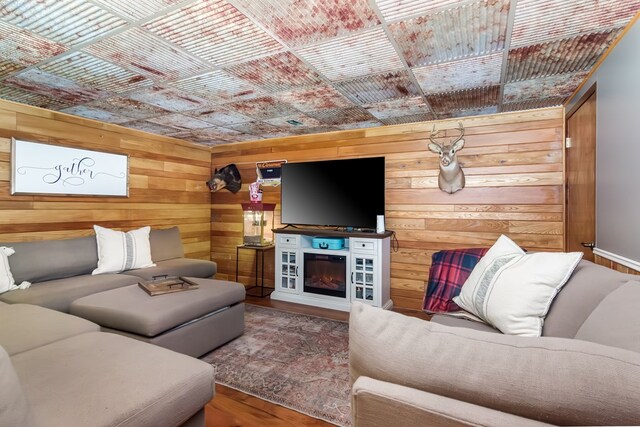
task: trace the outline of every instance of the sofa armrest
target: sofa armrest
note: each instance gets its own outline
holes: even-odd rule
[[[353,426],[384,427],[392,425],[396,427],[425,425],[434,426],[479,426],[510,427],[515,425],[524,427],[542,426],[546,424],[484,407],[399,385],[377,380],[367,377],[361,376],[354,382],[352,390],[352,416]]]
[[[518,337],[445,326],[354,302],[351,309],[349,339],[350,366],[352,381],[363,375],[382,381],[393,383],[531,419],[555,424],[576,425],[636,425],[640,423],[640,354],[630,351],[572,339]]]

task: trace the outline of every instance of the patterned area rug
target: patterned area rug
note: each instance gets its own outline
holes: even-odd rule
[[[257,306],[245,305],[245,333],[230,343],[202,357],[204,361],[211,363],[216,367],[216,382],[243,392],[340,426],[350,426],[350,392],[348,358],[348,323]]]

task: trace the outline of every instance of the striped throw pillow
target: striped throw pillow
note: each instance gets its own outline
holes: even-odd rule
[[[96,236],[98,256],[98,261],[97,268],[91,273],[94,275],[108,273],[117,273],[128,270],[135,269],[146,268],[155,266],[151,257],[151,251],[149,237],[150,227],[148,226],[126,232],[114,230],[94,225]]]

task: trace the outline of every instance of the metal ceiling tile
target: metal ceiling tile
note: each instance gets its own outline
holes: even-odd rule
[[[260,135],[264,137],[282,136],[287,135],[286,131],[278,127],[265,122],[257,121],[243,123],[226,126],[229,128],[242,133],[256,135]]]
[[[60,54],[68,49],[64,45],[48,40],[12,25],[0,21],[0,52],[4,61],[9,61],[23,65],[34,65],[46,59]]]
[[[413,73],[425,94],[439,93],[479,87],[489,86],[499,84],[501,80],[501,71],[503,60],[503,53],[493,53],[495,54],[486,55],[449,62],[441,63],[412,69]]]
[[[129,128],[137,129],[138,130],[155,134],[166,135],[177,132],[175,128],[161,125],[143,120],[137,120],[139,121],[127,122],[119,125]]]
[[[371,114],[378,119],[387,119],[392,117],[413,115],[420,114],[428,114],[431,112],[430,108],[426,105],[422,97],[413,97],[376,103],[366,104],[362,106],[364,108]]]
[[[299,132],[291,133],[296,135],[315,134],[331,132],[337,131],[341,130],[338,127],[334,126],[318,126],[320,127],[315,127],[303,128],[299,129]]]
[[[127,20],[133,21],[148,17],[159,12],[164,9],[170,6],[178,3],[183,0],[137,0],[133,1],[129,0],[93,0],[102,7],[115,13]]]
[[[578,72],[576,73],[561,74],[542,78],[509,83],[504,85],[504,89],[503,102],[508,103],[550,98],[565,98],[572,94],[586,76],[588,72]]]
[[[491,106],[497,106],[499,101],[500,86],[494,86],[477,88],[460,91],[441,93],[427,96],[427,100],[435,113],[438,115],[459,111],[486,107]]]
[[[0,86],[0,98],[12,101],[35,106],[52,110],[59,110],[69,106],[69,102],[64,102],[60,100],[54,99],[47,96],[27,91],[9,86]]]
[[[498,112],[498,106],[489,106],[487,107],[483,107],[470,109],[458,110],[442,113],[438,114],[438,119],[443,119],[461,117],[473,116],[495,114]]]
[[[278,54],[250,61],[226,68],[225,71],[268,91],[273,92],[288,90],[298,87],[303,87],[323,84],[322,80],[318,74],[312,70],[291,52],[284,52]]]
[[[353,106],[343,95],[331,86],[327,85],[321,85],[313,88],[293,91],[276,95],[273,96],[303,112],[329,109],[342,108]]]
[[[587,34],[568,39],[559,40],[515,49],[509,51],[506,81],[510,82],[530,79],[558,74],[580,71],[589,70],[621,32],[620,28],[604,32]]]
[[[0,9],[0,16],[4,21],[33,32],[48,39],[70,46],[91,41],[127,24],[125,21],[103,9],[85,0],[4,0]]]
[[[209,104],[207,100],[189,94],[172,88],[154,87],[127,95],[132,99],[159,107],[172,112],[179,112],[193,110],[202,108]]]
[[[408,64],[412,67],[449,61],[461,58],[484,55],[504,50],[510,5],[510,0],[482,0],[413,19],[390,24],[389,28]]]
[[[86,105],[116,114],[118,114],[137,120],[168,113],[168,111],[164,109],[132,99],[124,97],[112,97],[110,98],[98,100]]]
[[[115,113],[100,109],[85,105],[80,105],[59,110],[65,113],[110,123],[121,123],[126,122],[131,120],[131,119],[121,115]]]
[[[26,66],[18,64],[14,62],[0,59],[0,79],[1,79],[13,73],[23,69],[27,67]]]
[[[153,82],[138,74],[132,72],[83,52],[74,52],[60,57],[39,67],[42,71],[62,77],[76,82],[84,86],[117,93],[151,85]]]
[[[228,101],[234,100],[236,101],[254,98],[260,96],[267,95],[263,91],[250,84],[245,81],[233,76],[222,70],[210,72],[171,83],[171,85],[185,91],[193,93],[208,98],[217,98]]]
[[[99,41],[85,48],[88,53],[115,63],[154,79],[160,79],[173,80],[204,71],[207,67],[195,59],[178,51],[158,38],[138,28],[134,28]]]
[[[282,50],[283,46],[225,0],[198,0],[192,4],[154,20],[144,25],[146,29],[180,46],[191,53],[217,66],[221,66],[226,64],[276,52]]]
[[[375,13],[366,0],[236,0],[236,4],[252,16],[259,22],[271,31],[289,46],[297,46],[306,45],[330,38],[345,35],[351,32],[374,26],[380,23]]]
[[[222,126],[252,121],[252,118],[224,108],[219,106],[211,106],[200,110],[190,111],[187,114],[200,120],[213,124]]]
[[[305,60],[331,81],[360,77],[367,75],[395,71],[403,68],[403,64],[381,26],[371,30],[344,37],[331,39],[322,43],[302,48],[298,52],[299,56]]]
[[[366,128],[382,126],[384,124],[377,120],[369,120],[367,121],[356,122],[341,124],[336,126],[338,129],[343,130],[359,129]]]
[[[377,5],[387,22],[409,17],[419,15],[423,15],[459,4],[461,0],[432,0],[428,1],[422,0],[376,0]]]
[[[431,113],[427,114],[420,114],[405,116],[386,118],[381,120],[384,125],[394,125],[401,124],[414,123],[434,120],[435,116]]]
[[[566,98],[564,97],[555,97],[557,98],[538,99],[519,102],[509,103],[504,103],[501,108],[502,112],[518,111],[550,107],[561,106]]]
[[[214,140],[233,141],[242,134],[239,131],[225,127],[211,127],[204,129],[200,129],[192,131],[193,138],[194,138],[198,141]]]
[[[165,126],[175,127],[174,128],[186,130],[199,129],[204,128],[211,127],[211,124],[185,115],[179,114],[171,114],[167,115],[159,116],[147,119],[147,121]]]
[[[271,118],[294,114],[298,112],[291,106],[272,97],[261,97],[257,98],[233,103],[225,104],[224,107],[237,112],[241,114],[249,116],[255,119],[262,119]]]
[[[293,115],[287,116],[264,120],[264,122],[268,123],[272,125],[280,127],[287,130],[295,131],[299,129],[308,128],[312,128],[324,125],[318,120],[303,114],[297,114]]]
[[[568,1],[546,0],[519,0],[516,7],[515,18],[511,40],[511,48],[539,44],[549,40],[569,38],[579,34],[596,32],[607,29],[624,27],[640,9],[640,0],[574,0]]]
[[[73,103],[86,103],[105,95],[105,93],[98,90],[84,87],[79,85],[73,81],[44,72],[37,69],[28,69],[4,80],[4,83],[26,90]]]
[[[352,122],[364,122],[376,119],[368,112],[360,107],[351,107],[347,108],[315,111],[307,113],[310,116],[319,120],[325,124],[333,126],[336,126]]]
[[[369,76],[359,78],[335,83],[334,86],[355,103],[364,104],[377,102],[406,97],[420,95],[420,91],[409,76],[407,71],[398,71],[395,72]]]

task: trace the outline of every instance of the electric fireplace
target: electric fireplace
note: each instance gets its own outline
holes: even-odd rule
[[[304,253],[304,277],[303,288],[304,292],[330,296],[342,298],[346,298],[346,256],[315,253]]]

